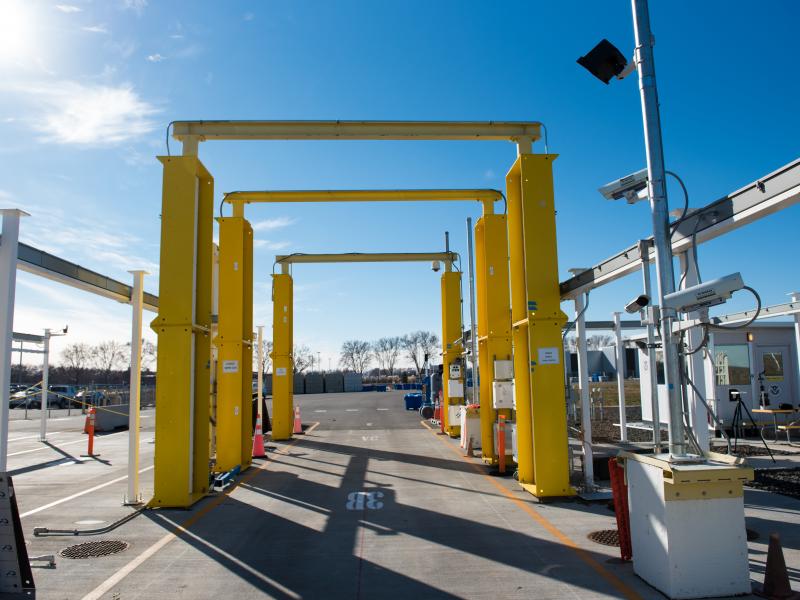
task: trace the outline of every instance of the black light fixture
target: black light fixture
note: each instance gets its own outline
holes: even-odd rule
[[[606,39],[603,39],[588,53],[577,60],[577,63],[584,67],[593,75],[606,84],[608,84],[612,77],[616,77],[623,73],[628,63],[624,56],[619,49]]]

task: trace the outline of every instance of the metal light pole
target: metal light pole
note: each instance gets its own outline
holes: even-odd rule
[[[133,275],[133,283],[131,299],[132,312],[130,369],[129,388],[129,403],[128,470],[127,493],[123,502],[127,505],[136,505],[141,503],[141,497],[139,487],[140,410],[141,390],[142,325],[144,277],[148,272],[141,270],[128,271]]]
[[[43,353],[41,393],[40,410],[40,429],[39,442],[46,442],[46,427],[49,396],[48,390],[49,386],[49,357],[51,330],[45,328],[43,339]]]
[[[649,193],[653,223],[656,270],[658,281],[659,304],[662,308],[661,333],[664,355],[665,384],[668,392],[670,421],[669,426],[669,451],[672,458],[685,457],[687,448],[684,438],[684,428],[679,382],[679,359],[678,348],[673,338],[672,327],[677,315],[675,311],[663,309],[665,296],[675,291],[673,260],[668,221],[668,207],[662,139],[653,50],[653,38],[650,28],[649,12],[647,0],[632,0],[632,7],[635,35],[635,47],[634,60],[638,71],[647,161]]]

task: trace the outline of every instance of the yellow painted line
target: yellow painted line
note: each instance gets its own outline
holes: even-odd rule
[[[180,524],[175,526],[174,530],[168,533],[132,560],[117,571],[93,590],[84,596],[82,600],[98,600],[138,567],[172,541],[185,534],[190,534],[189,529],[215,508],[222,504],[225,500],[239,485],[248,481],[261,471],[265,470],[271,462],[264,462],[255,469],[247,472],[230,488],[214,498],[205,506],[192,516]],[[283,448],[283,453],[301,440],[296,439]],[[318,426],[320,422],[316,422],[305,431],[309,433]]]
[[[114,479],[104,483],[60,499],[21,514],[20,519],[48,509],[81,496],[88,494],[113,484],[127,479],[128,475],[126,475]],[[151,466],[139,470],[140,474],[153,469],[155,467]]]
[[[560,542],[574,551],[576,555],[625,597],[629,600],[644,600],[639,594],[619,578],[591,556],[589,552],[582,548],[527,502],[524,502],[514,495],[510,490],[498,483],[496,479],[490,476],[475,463],[466,457],[446,439],[436,437],[443,442],[455,453],[472,467],[474,471],[487,479],[491,484]],[[429,431],[436,431],[424,421],[420,421]]]

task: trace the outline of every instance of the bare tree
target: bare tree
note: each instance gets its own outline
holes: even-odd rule
[[[577,352],[577,337],[573,335],[571,336],[567,336],[565,340],[565,347],[568,352]]]
[[[586,344],[588,350],[599,350],[612,344],[614,340],[614,336],[607,334],[596,334],[587,338]]]
[[[295,345],[293,349],[293,369],[295,373],[301,373],[313,364],[313,354],[308,346],[304,345]]]
[[[143,340],[142,345],[142,366],[147,370],[152,370],[151,367],[155,366],[157,362],[157,345],[149,340]]]
[[[394,374],[394,368],[402,347],[402,338],[398,336],[381,338],[372,344],[372,352],[381,369],[387,372],[390,376]]]
[[[369,342],[357,340],[348,340],[343,343],[340,352],[340,364],[347,369],[351,370],[363,375],[372,358],[372,348]]]
[[[418,376],[421,375],[421,371],[425,361],[426,356],[430,357],[438,351],[439,347],[439,339],[437,335],[431,332],[419,330],[406,335],[402,339],[402,347],[407,358],[412,361],[416,370]]]
[[[92,350],[86,343],[74,343],[66,346],[61,354],[61,358],[62,366],[72,382],[76,384],[79,383],[80,377],[90,365]]]
[[[273,341],[264,339],[262,342],[262,365],[263,373],[266,374],[270,373],[272,365],[272,361],[271,354],[273,350]],[[258,368],[258,360],[257,345],[253,352],[253,368],[256,372]]]
[[[108,340],[97,345],[91,348],[91,359],[97,369],[104,374],[106,382],[109,381],[111,372],[117,368],[125,364],[129,358],[130,347],[114,340]]]

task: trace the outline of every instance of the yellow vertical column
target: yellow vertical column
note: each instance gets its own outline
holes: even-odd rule
[[[450,406],[464,405],[464,382],[465,374],[463,369],[461,336],[463,332],[461,314],[461,273],[450,271],[450,265],[447,265],[447,271],[441,276],[442,310],[443,385],[443,392],[444,402],[442,414],[446,432],[452,437],[460,436],[460,423],[451,422]],[[462,372],[458,378],[451,379],[450,365],[456,362],[462,363]]]
[[[520,485],[538,497],[555,497],[575,494],[569,483],[566,408],[563,395],[564,366],[561,333],[566,317],[560,309],[560,303],[552,165],[557,155],[520,154],[507,176],[509,233],[516,412]]]
[[[512,355],[510,329],[510,298],[508,260],[508,241],[506,215],[485,214],[477,222],[475,228],[477,309],[478,323],[478,344],[481,406],[480,410],[482,457],[487,464],[497,464],[497,455],[494,449],[494,428],[498,412],[493,407],[494,360],[511,360]],[[501,409],[500,413],[510,422],[512,415],[512,409]],[[507,462],[513,461],[509,454]]]
[[[217,377],[216,468],[217,472],[224,472],[242,464],[242,421],[245,416],[249,419],[250,395],[243,396],[243,379],[252,372],[252,365],[243,363],[243,333],[245,322],[243,307],[243,298],[245,294],[245,276],[247,271],[245,257],[245,225],[242,216],[218,218],[219,228],[219,317],[216,344],[218,350]]]
[[[159,273],[159,313],[150,325],[158,336],[158,343],[156,405],[159,416],[155,427],[154,494],[150,506],[188,507],[203,496],[208,489],[210,383],[212,246],[213,242],[213,179],[196,156],[158,157],[163,165],[160,268]]]
[[[252,462],[253,423],[252,416],[253,405],[252,400],[253,386],[253,231],[249,222],[243,218],[243,247],[242,260],[243,264],[242,303],[241,357],[242,371],[242,386],[241,393],[243,409],[241,423],[241,464],[243,469],[249,467]]]
[[[293,429],[292,413],[293,409],[293,370],[292,355],[293,333],[293,283],[291,275],[287,273],[273,274],[273,351],[271,355],[273,366],[273,394],[272,439],[277,440],[286,440],[291,438]]]

